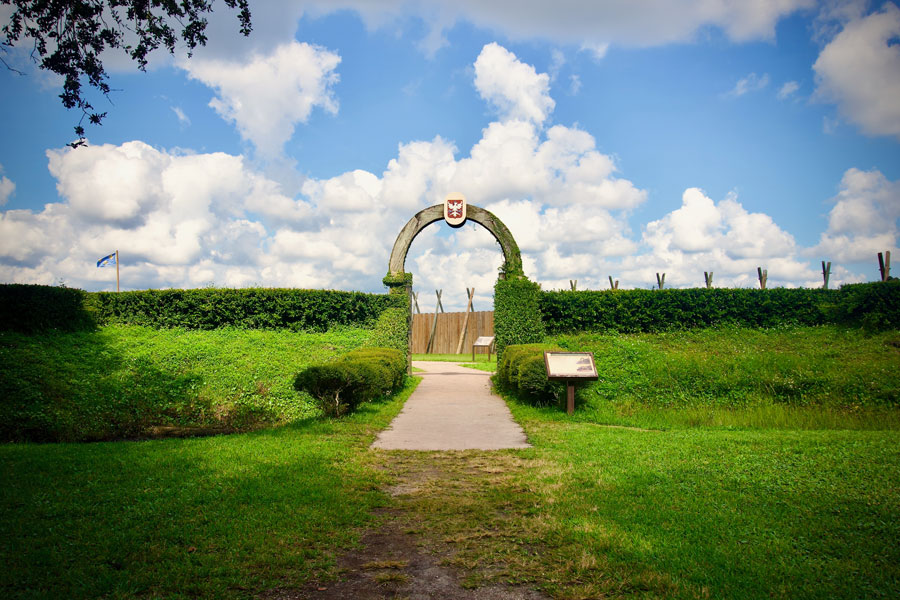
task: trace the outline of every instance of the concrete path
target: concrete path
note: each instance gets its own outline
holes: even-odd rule
[[[513,421],[511,413],[501,398],[490,394],[489,373],[460,366],[454,363],[444,362],[414,361],[413,366],[425,370],[422,381],[406,402],[402,410],[386,429],[379,434],[372,447],[382,449],[431,450],[463,450],[472,449],[489,450],[530,447],[521,427]]]

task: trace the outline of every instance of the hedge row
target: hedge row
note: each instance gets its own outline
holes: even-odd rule
[[[296,376],[294,386],[298,391],[305,391],[312,396],[323,413],[329,416],[340,416],[354,411],[360,404],[390,393],[399,388],[405,380],[407,369],[406,355],[403,351],[391,348],[363,348],[349,352],[333,362],[307,367]]]
[[[34,333],[54,330],[67,331],[90,330],[96,326],[90,313],[85,310],[84,302],[87,294],[83,290],[63,287],[56,287],[37,285],[11,284],[0,284],[0,330],[24,333]]]
[[[817,325],[829,323],[859,326],[876,329],[900,328],[900,280],[885,282],[846,285],[837,290],[776,288],[767,290],[714,288],[657,290],[563,291],[543,292],[540,297],[540,310],[543,324],[549,334],[597,331],[648,332],[706,327],[727,324],[756,328],[768,328],[789,325]]]
[[[498,357],[502,357],[506,347],[510,345],[534,343],[543,339],[545,332],[541,317],[541,304],[542,296],[540,285],[522,277],[499,279],[495,285],[494,310],[494,324],[495,346]]]
[[[193,329],[213,329],[225,326],[255,329],[288,329],[308,331],[324,331],[335,325],[371,325],[384,310],[397,304],[396,299],[388,295],[326,290],[248,288],[244,289],[194,289],[152,290],[116,293],[106,292],[87,294],[86,306],[95,314],[98,324],[125,324],[142,325],[161,328],[178,327]]]
[[[565,391],[565,386],[562,382],[550,381],[547,377],[543,354],[545,350],[558,351],[563,349],[553,345],[540,343],[507,346],[498,363],[495,381],[503,389],[514,392],[521,399],[538,406],[548,405],[554,403],[562,398]]]

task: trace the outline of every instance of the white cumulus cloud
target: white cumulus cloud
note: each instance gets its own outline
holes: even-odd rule
[[[886,3],[881,11],[850,21],[821,52],[813,67],[817,77],[817,97],[836,102],[842,114],[868,134],[900,137],[900,67],[900,46],[895,42],[900,34],[900,8],[891,3]]]
[[[181,63],[189,76],[215,89],[218,95],[210,102],[210,106],[225,119],[234,123],[243,138],[253,143],[259,153],[268,157],[276,157],[293,134],[297,124],[306,122],[316,106],[330,113],[337,113],[338,105],[333,88],[339,78],[335,71],[341,59],[337,54],[321,47],[294,41],[277,47],[269,54],[254,54],[248,60],[204,59],[198,57]]]
[[[833,200],[834,205],[829,214],[828,228],[821,236],[815,251],[831,260],[843,262],[867,262],[873,265],[877,253],[889,250],[896,252],[900,230],[900,181],[890,181],[878,170],[865,171],[852,168],[846,171],[841,181],[838,194]]]
[[[481,97],[495,107],[503,120],[521,120],[542,124],[553,110],[555,103],[549,95],[550,76],[545,73],[538,74],[533,66],[523,63],[511,52],[496,43],[491,43],[484,46],[475,63],[475,86]]]
[[[5,205],[10,197],[14,192],[16,186],[14,182],[9,179],[5,176],[0,176],[0,206]]]

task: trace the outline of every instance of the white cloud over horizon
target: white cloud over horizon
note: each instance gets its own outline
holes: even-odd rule
[[[555,105],[549,91],[549,78],[496,42],[484,45],[474,64],[474,91],[500,114],[466,152],[444,137],[403,142],[380,174],[356,168],[327,178],[308,177],[295,197],[246,156],[155,148],[141,141],[48,151],[48,169],[55,179],[60,201],[48,203],[41,211],[0,210],[0,280],[51,284],[63,279],[67,284],[90,289],[110,289],[108,270],[93,268],[95,260],[118,248],[122,254],[123,287],[286,286],[380,291],[391,245],[405,222],[421,209],[441,201],[449,191],[463,191],[471,202],[495,213],[510,228],[522,251],[527,274],[549,288],[567,288],[569,279],[579,279],[579,289],[606,289],[609,274],[625,288],[653,286],[656,272],[666,272],[668,286],[702,286],[702,271],[714,271],[716,286],[754,286],[756,267],[768,268],[771,285],[816,285],[820,280],[806,257],[814,250],[836,263],[862,260],[877,242],[879,251],[896,247],[900,182],[889,180],[877,170],[848,169],[843,176],[827,228],[815,249],[805,249],[768,214],[748,210],[734,193],[716,202],[698,187],[685,189],[679,207],[634,229],[629,222],[651,193],[620,175],[614,156],[600,152],[596,138],[575,125],[549,124]],[[239,64],[202,62],[193,75],[218,84],[220,109],[260,152],[279,153],[286,138],[271,129],[293,130],[317,106],[327,109],[339,56],[321,48],[300,44]],[[475,285],[480,303],[489,299],[502,258],[495,239],[471,224],[448,236],[437,224],[415,239],[406,266],[417,271],[416,289],[452,288],[463,302],[462,288]],[[253,100],[249,81],[257,75],[287,78],[278,84],[306,96],[302,109],[290,110],[270,99]],[[832,280],[835,284],[860,278],[837,263]]]

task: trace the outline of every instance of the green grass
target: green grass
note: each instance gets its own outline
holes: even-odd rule
[[[571,350],[593,350],[601,380],[580,391],[577,419],[599,423],[658,428],[708,426],[722,427],[829,428],[847,429],[900,428],[900,334],[893,332],[871,335],[838,327],[800,327],[774,330],[734,329],[713,329],[657,334],[589,334],[553,337],[551,341]],[[548,411],[548,418],[558,418],[555,411]]]
[[[293,377],[306,365],[336,356],[361,345],[371,333],[367,330],[349,328],[323,333],[228,329],[204,331],[123,326],[109,326],[92,333],[58,333],[30,336],[0,331],[0,395],[10,400],[0,405],[0,438],[54,441],[109,439],[142,435],[151,426],[220,426],[234,430],[246,430],[262,424],[286,423],[316,414],[311,398],[292,389]]]
[[[900,498],[900,436],[897,432],[813,431],[731,431],[700,428],[662,432],[602,427],[587,423],[549,423],[514,405],[514,411],[536,448],[522,453],[522,467],[509,470],[504,484],[492,479],[491,485],[505,492],[499,497],[484,496],[473,522],[490,524],[505,514],[503,534],[470,545],[459,559],[464,563],[501,565],[500,579],[537,583],[555,597],[571,598],[640,596],[654,598],[861,598],[896,597],[900,591]]]
[[[334,566],[334,557],[358,541],[360,528],[374,523],[377,508],[390,506],[389,518],[406,519],[409,530],[464,572],[466,586],[512,582],[540,588],[555,598],[900,598],[900,423],[897,332],[869,336],[834,328],[798,328],[773,331],[713,330],[656,335],[568,336],[553,339],[569,348],[594,350],[604,381],[586,391],[575,415],[507,400],[534,447],[517,451],[446,453],[368,451],[373,436],[400,410],[402,398],[363,405],[358,414],[336,421],[302,418],[291,425],[243,434],[199,439],[83,444],[8,444],[0,446],[0,528],[0,598],[252,597],[300,586]],[[351,331],[314,337],[297,362],[358,342]],[[204,364],[238,361],[254,334],[222,338],[221,357]],[[418,491],[392,499],[380,490],[399,479]],[[251,360],[235,370],[236,374],[269,368]],[[147,343],[154,332],[135,329],[136,347]],[[165,373],[165,357],[147,350],[157,368]],[[209,380],[215,390],[229,386]]]
[[[267,589],[300,586],[312,575],[333,564],[335,553],[357,541],[360,528],[372,521],[374,509],[390,502],[380,488],[386,477],[374,467],[367,449],[376,431],[387,425],[416,384],[412,380],[393,400],[364,404],[355,415],[336,421],[308,419],[289,426],[244,434],[204,438],[85,444],[9,444],[0,446],[0,533],[0,597],[7,598],[210,598],[244,598]]]
[[[476,353],[474,363],[471,354],[412,354],[412,360],[425,361],[433,361],[454,362],[466,367],[489,372],[496,372],[497,358],[496,354],[491,354],[489,361],[486,353],[482,354]]]

